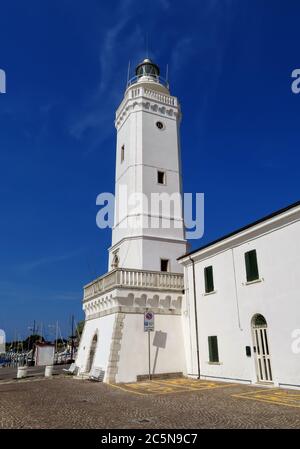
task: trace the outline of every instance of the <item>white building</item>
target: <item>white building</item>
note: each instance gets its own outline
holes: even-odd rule
[[[182,316],[184,329],[187,375],[204,378],[254,383],[269,383],[276,386],[291,387],[300,387],[300,220],[300,201],[261,220],[235,232],[180,258],[180,262],[184,267],[185,293]]]
[[[300,388],[300,282],[300,203],[291,206],[187,255],[181,201],[178,208],[161,208],[156,204],[149,206],[152,194],[181,195],[180,146],[179,129],[181,114],[178,99],[170,95],[169,86],[159,77],[159,68],[148,59],[137,66],[135,78],[129,82],[122,102],[117,110],[115,123],[117,131],[115,215],[107,273],[84,287],[83,307],[86,318],[85,325],[76,361],[80,375],[87,375],[96,367],[105,371],[104,382],[134,382],[141,376],[154,375],[182,373],[193,377],[253,383],[259,382]],[[144,314],[147,310],[155,313],[155,331],[150,333],[150,341],[144,329]],[[133,208],[128,208],[129,198],[143,194]],[[124,199],[124,187],[128,190]]]
[[[109,257],[108,273],[85,286],[83,304],[86,320],[76,362],[81,374],[88,374],[93,367],[101,367],[105,372],[105,382],[135,381],[138,375],[147,375],[149,371],[148,336],[144,329],[144,314],[148,309],[155,313],[155,332],[151,332],[150,347],[150,366],[151,374],[183,372],[185,364],[181,318],[181,307],[183,291],[183,274],[177,258],[186,252],[186,244],[181,203],[179,207],[161,211],[159,206],[148,207],[153,193],[164,193],[181,195],[179,128],[181,115],[179,102],[176,97],[171,96],[168,85],[159,77],[159,67],[147,59],[136,67],[136,76],[129,82],[122,102],[117,110],[115,124],[117,131],[116,166],[115,218]],[[129,198],[137,194],[144,194],[134,208],[126,210],[129,201],[121,196],[125,186]],[[164,223],[169,221],[172,225],[165,228]]]

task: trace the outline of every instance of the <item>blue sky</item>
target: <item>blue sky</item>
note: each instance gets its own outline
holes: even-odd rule
[[[163,73],[167,63],[172,94],[179,97],[183,113],[181,136],[184,191],[205,193],[205,234],[201,241],[192,241],[193,249],[299,199],[299,142],[300,96],[291,93],[291,71],[300,67],[299,44],[300,1],[257,0],[145,1],[126,0],[116,1],[90,0],[86,2],[75,0],[12,0],[1,4],[0,27],[0,68],[7,72],[7,93],[0,95],[0,328],[6,329],[9,339],[16,333],[23,338],[34,318],[46,327],[59,319],[63,333],[67,333],[71,314],[78,320],[83,317],[81,310],[82,285],[106,271],[110,231],[97,229],[95,220],[98,208],[95,203],[97,193],[114,189],[115,143],[114,114],[124,92],[128,59],[134,67],[145,55],[145,35],[149,36],[149,54],[160,66]]]

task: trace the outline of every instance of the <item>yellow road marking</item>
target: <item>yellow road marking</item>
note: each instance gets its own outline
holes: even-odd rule
[[[154,395],[175,393],[188,392],[192,392],[205,390],[209,390],[219,388],[226,388],[235,384],[219,384],[212,382],[195,381],[191,380],[181,379],[172,379],[168,380],[164,380],[158,381],[153,380],[148,382],[143,382],[123,384],[119,385],[115,384],[109,384],[114,387],[130,393],[146,396],[147,395]]]
[[[210,381],[189,380],[181,379],[171,379],[169,380],[153,381],[151,382],[175,386],[178,387],[183,388],[187,387],[192,389],[195,390],[207,389],[222,388],[232,386],[237,384],[231,383],[218,383]]]
[[[266,389],[259,391],[237,394],[231,396],[243,399],[247,399],[279,405],[283,405],[291,407],[300,408],[300,392],[288,391],[281,390],[277,388],[271,389]]]
[[[144,396],[148,394],[146,393],[144,393],[138,392],[124,388],[118,385],[110,383],[109,385],[108,383],[109,386],[122,390],[126,392],[130,392],[136,394],[142,395]]]

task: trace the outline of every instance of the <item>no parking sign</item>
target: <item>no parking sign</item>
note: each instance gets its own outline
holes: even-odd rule
[[[147,332],[154,331],[154,313],[150,311],[148,311],[144,313],[144,331]]]

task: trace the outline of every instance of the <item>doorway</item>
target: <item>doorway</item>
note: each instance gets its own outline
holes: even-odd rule
[[[257,376],[258,382],[272,382],[272,374],[270,354],[269,350],[268,333],[268,329],[267,322],[263,315],[257,313],[252,319],[252,327],[253,341],[254,351],[256,358],[256,366]]]
[[[94,360],[97,344],[98,338],[97,333],[96,333],[93,338],[91,345],[89,354],[87,363],[87,367],[86,371],[88,374],[91,370],[94,362]]]

